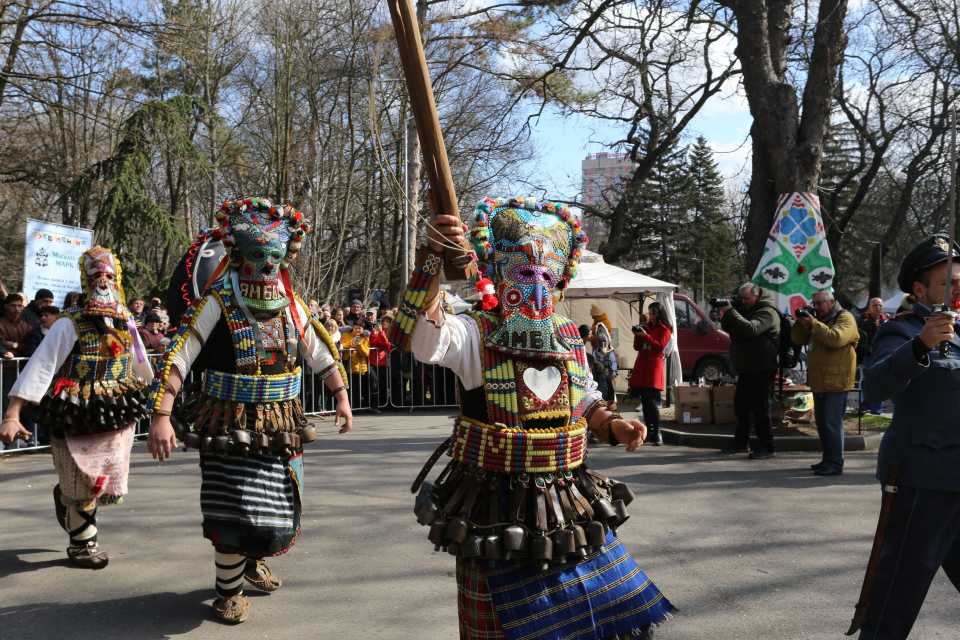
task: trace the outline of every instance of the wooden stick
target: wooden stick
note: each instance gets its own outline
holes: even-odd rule
[[[387,0],[395,31],[399,54],[410,97],[410,102],[421,144],[428,180],[438,209],[435,213],[460,217],[457,199],[441,129],[431,82],[412,0]],[[444,248],[444,274],[447,280],[466,280],[476,275],[476,268],[469,254],[472,249],[465,240],[461,249]]]

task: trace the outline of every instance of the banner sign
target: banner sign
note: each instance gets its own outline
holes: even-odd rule
[[[796,309],[809,305],[815,292],[819,290],[831,290],[835,272],[824,230],[818,197],[811,193],[791,193],[780,196],[772,230],[768,237],[760,263],[751,282],[773,292],[778,310],[793,315]]]
[[[23,291],[32,302],[38,289],[49,289],[54,294],[54,306],[61,306],[67,293],[80,291],[81,283],[79,261],[81,254],[93,246],[93,231],[34,220],[28,220],[26,227],[26,242]]]

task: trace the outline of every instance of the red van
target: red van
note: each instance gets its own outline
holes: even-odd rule
[[[730,336],[726,332],[716,327],[705,313],[686,295],[673,293],[676,318],[677,338],[683,375],[695,379],[702,377],[710,381],[733,371],[729,353]]]

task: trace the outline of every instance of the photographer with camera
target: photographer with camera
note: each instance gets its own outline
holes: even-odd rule
[[[647,443],[659,447],[663,442],[660,430],[660,415],[657,403],[658,393],[665,390],[664,352],[670,341],[672,330],[666,311],[660,303],[652,302],[648,308],[646,325],[640,324],[632,327],[634,338],[634,348],[638,353],[628,384],[633,389],[637,389],[640,397],[644,423],[648,429]]]
[[[738,382],[734,398],[734,406],[737,422],[733,443],[720,448],[724,453],[743,453],[749,451],[751,419],[760,445],[748,455],[753,459],[774,458],[775,452],[770,411],[780,343],[780,316],[776,308],[773,294],[752,283],[747,283],[739,288],[739,295],[729,299],[711,299],[711,305],[722,310],[721,326],[730,336],[730,354],[733,366],[738,373]]]
[[[791,332],[792,341],[798,345],[810,345],[808,352],[808,385],[813,393],[815,420],[823,451],[823,457],[820,463],[812,465],[815,475],[822,476],[842,475],[844,460],[843,450],[844,434],[843,422],[846,408],[848,393],[853,387],[857,367],[855,349],[860,337],[854,316],[841,308],[830,291],[822,290],[812,294],[812,308],[798,309],[796,313],[797,322]]]

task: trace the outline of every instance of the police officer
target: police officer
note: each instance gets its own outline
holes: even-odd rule
[[[899,488],[893,500],[860,640],[902,640],[908,637],[935,574],[941,566],[954,585],[960,590],[960,342],[955,335],[956,327],[952,317],[932,315],[932,305],[943,304],[946,287],[950,285],[951,301],[960,301],[960,245],[955,244],[952,274],[947,275],[948,241],[942,234],[926,238],[904,258],[897,280],[903,292],[917,296],[914,309],[879,327],[873,344],[873,362],[865,371],[862,386],[865,400],[875,402],[892,397],[895,412],[879,448],[877,478],[884,485],[890,462],[900,460]],[[946,357],[940,357],[938,344],[946,340],[952,344]]]

